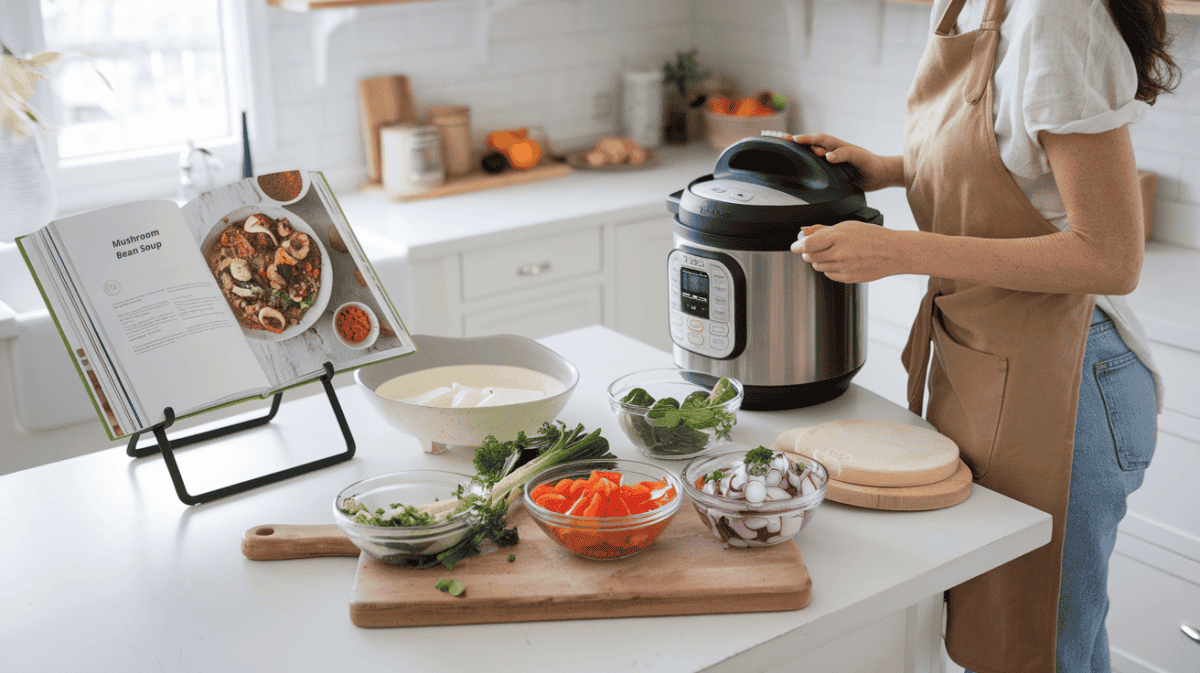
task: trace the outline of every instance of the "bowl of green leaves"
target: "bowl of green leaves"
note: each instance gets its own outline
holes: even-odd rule
[[[608,399],[623,432],[639,451],[649,457],[664,459],[686,459],[722,446],[728,441],[744,396],[744,387],[735,379],[724,377],[717,378],[703,372],[673,368],[663,368],[637,372],[620,377],[611,383],[607,390]]]

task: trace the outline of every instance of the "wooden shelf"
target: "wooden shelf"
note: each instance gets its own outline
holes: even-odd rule
[[[405,2],[426,2],[434,0],[267,0],[268,5],[289,11],[302,12],[323,9],[334,9],[376,5],[395,4]]]
[[[1190,15],[1200,15],[1200,0],[1166,0],[1165,6],[1167,13]],[[928,5],[932,4],[932,0],[885,0],[891,2],[909,4],[919,4]]]

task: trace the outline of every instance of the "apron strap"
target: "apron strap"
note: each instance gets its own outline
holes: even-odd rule
[[[933,309],[933,299],[938,293],[934,290],[932,280],[920,304],[908,340],[902,353],[902,359],[908,369],[908,383],[907,396],[910,411],[918,416],[923,416],[923,406],[927,375],[931,352]]]
[[[950,35],[955,26],[958,17],[965,4],[965,0],[952,0],[945,9],[937,25],[935,32],[936,35],[945,37]]]
[[[967,104],[973,106],[981,101],[993,74],[995,56],[1000,36],[999,32],[1006,0],[988,0],[974,47],[970,73],[965,84],[964,99]]]

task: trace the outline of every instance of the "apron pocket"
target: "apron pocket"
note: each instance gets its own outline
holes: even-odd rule
[[[939,313],[935,312],[933,322],[936,359],[930,375],[931,392],[928,419],[939,431],[957,443],[962,457],[971,469],[975,479],[983,478],[989,468],[1000,420],[1007,377],[1008,362],[1006,358],[971,349],[953,340],[942,325]]]
[[[1135,353],[1129,352],[1118,357],[1098,363],[1094,367],[1095,376],[1104,405],[1119,464],[1123,471],[1143,470],[1149,465],[1155,448],[1156,436],[1157,404],[1155,384],[1152,375]]]

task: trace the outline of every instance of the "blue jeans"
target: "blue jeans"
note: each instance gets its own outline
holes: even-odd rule
[[[1157,412],[1156,389],[1151,373],[1122,340],[1109,317],[1097,308],[1093,315],[1086,347],[1076,421],[1058,614],[1056,670],[1061,673],[1111,673],[1105,620],[1109,605],[1107,586],[1109,560],[1115,544],[1118,524],[1126,513],[1126,498],[1140,486],[1155,449]]]

